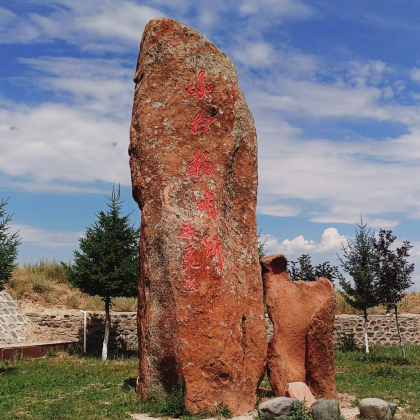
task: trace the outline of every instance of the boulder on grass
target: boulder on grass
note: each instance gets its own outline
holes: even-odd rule
[[[381,399],[375,398],[368,398],[361,400],[359,404],[360,414],[363,417],[374,420],[388,420],[392,419],[392,415],[391,410],[389,404],[385,401]]]
[[[259,417],[263,420],[287,420],[291,410],[294,404],[299,404],[299,400],[292,398],[282,397],[278,397],[273,399],[266,401],[259,405],[258,412]]]
[[[310,414],[313,420],[340,420],[340,410],[339,405],[337,400],[318,400],[312,404],[310,410]]]

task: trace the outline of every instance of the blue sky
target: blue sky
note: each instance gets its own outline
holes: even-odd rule
[[[134,210],[133,219],[138,226],[140,214],[131,196],[130,177],[127,152],[134,84],[132,80],[144,25],[153,17],[165,16],[184,22],[201,32],[232,58],[238,70],[240,85],[255,119],[259,142],[259,173],[258,224],[266,238],[269,253],[281,252],[292,259],[309,252],[316,262],[328,260],[335,264],[342,242],[354,235],[354,228],[361,214],[372,229],[391,228],[400,240],[409,239],[413,244],[412,259],[418,266],[415,275],[418,290],[420,285],[420,110],[420,5],[414,0],[391,1],[297,0],[214,0],[206,3],[187,0],[122,1],[114,0],[0,0],[0,197],[11,197],[8,210],[14,213],[13,229],[20,229],[23,240],[19,261],[35,261],[42,257],[70,260],[79,237],[105,203],[113,184],[121,184],[125,212]]]

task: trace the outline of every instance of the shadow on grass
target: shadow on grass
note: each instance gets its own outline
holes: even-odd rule
[[[272,390],[270,389],[259,388],[257,391],[257,397],[261,399],[264,398],[274,398],[275,396]]]
[[[125,380],[124,381],[124,385],[122,385],[126,388],[133,389],[135,392],[136,388],[137,378],[135,377],[133,378],[129,378]]]
[[[0,375],[10,375],[17,374],[18,368],[14,366],[10,366],[5,365],[1,366],[0,367]]]

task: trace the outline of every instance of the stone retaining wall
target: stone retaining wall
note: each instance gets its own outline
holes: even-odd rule
[[[28,325],[28,321],[17,306],[13,299],[5,290],[0,293],[0,344],[10,344],[21,343],[25,341],[25,337]]]
[[[360,347],[364,345],[364,333],[363,335],[364,320],[362,316],[358,315],[337,315],[335,318],[334,337],[336,346],[355,346]],[[369,315],[368,320],[368,335],[370,345],[395,345],[399,344],[396,323],[394,315]],[[399,321],[402,338],[404,343],[420,345],[420,315],[408,314],[399,316]]]
[[[82,348],[83,344],[83,321],[84,315],[80,312],[54,315],[50,314],[28,313],[25,315],[31,324],[29,328],[31,329],[30,337],[32,342],[67,341],[79,341]],[[130,312],[125,313],[120,312],[111,313],[111,324],[108,351],[111,356],[115,356],[137,352],[136,313]],[[87,312],[87,353],[101,354],[104,332],[104,312]]]
[[[14,342],[23,342],[25,328],[30,339],[24,342],[79,341],[81,347],[83,343],[83,313],[74,311],[71,313],[54,315],[33,313],[19,314],[23,321],[19,321],[22,325],[22,331]],[[109,354],[115,356],[121,354],[136,353],[138,349],[137,343],[136,320],[136,312],[113,312],[111,316],[111,325],[109,347]],[[360,347],[364,345],[363,328],[363,317],[359,315],[337,315],[335,319],[334,338],[336,346],[355,346]],[[394,315],[369,315],[368,332],[370,345],[387,345],[398,344],[398,339]],[[104,329],[104,312],[87,312],[87,352],[101,354]],[[400,315],[400,326],[404,343],[420,345],[420,315]],[[266,317],[267,337],[271,339],[273,326],[267,315]],[[6,316],[14,316],[18,320],[18,314],[10,315],[10,311],[18,311],[5,303],[11,309],[4,308],[9,312]],[[0,311],[3,311],[4,302],[0,300]],[[0,327],[4,328],[0,322]]]

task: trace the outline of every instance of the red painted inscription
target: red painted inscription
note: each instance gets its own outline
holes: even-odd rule
[[[212,238],[214,239],[209,241],[209,235],[207,235],[204,239],[204,243],[206,247],[206,257],[213,256],[214,258],[218,258],[220,270],[221,271],[223,270],[223,266],[219,247],[220,247],[218,240],[219,239],[217,235]]]
[[[197,204],[200,211],[206,210],[208,216],[214,219],[215,220],[217,220],[217,215],[214,200],[213,202],[214,194],[207,191],[203,197],[203,200]]]
[[[194,255],[196,251],[195,250],[190,244],[188,240],[186,246],[186,247],[183,252],[183,256],[184,266],[183,271],[187,271],[188,278],[192,277],[191,276],[190,270],[193,269],[198,269],[202,267],[196,263]]]
[[[189,278],[185,280],[185,291],[189,293],[197,292],[198,290],[196,287],[195,282],[196,278],[194,276],[193,278]]]
[[[188,221],[187,222],[183,222],[181,235],[180,233],[178,236],[178,238],[183,238],[188,239],[194,235],[194,231],[192,227],[192,223]]]
[[[200,149],[196,149],[195,158],[188,164],[189,168],[187,174],[193,174],[197,178],[196,181],[200,181],[204,175],[210,176],[214,169],[214,163],[205,160],[209,155],[209,153],[205,151],[200,159]]]
[[[194,135],[195,134],[207,131],[209,127],[209,126],[214,120],[214,119],[207,117],[202,117],[202,111],[199,111],[199,112],[194,119],[189,125]]]
[[[199,83],[200,87],[198,88],[197,88],[193,85],[189,86],[187,90],[187,93],[191,95],[197,95],[199,99],[203,98],[205,95],[206,91],[211,92],[213,90],[209,85],[205,85],[204,81],[205,71],[201,71],[199,74]]]

